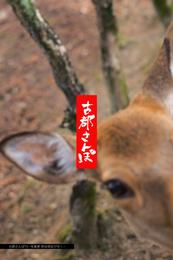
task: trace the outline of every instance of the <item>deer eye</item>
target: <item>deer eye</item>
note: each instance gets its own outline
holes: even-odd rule
[[[114,198],[119,199],[127,198],[132,197],[135,195],[133,190],[124,182],[120,180],[116,179],[112,179],[110,180],[109,180],[105,182],[104,181],[104,186],[107,188]]]

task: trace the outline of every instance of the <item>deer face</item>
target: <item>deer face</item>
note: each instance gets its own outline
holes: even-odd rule
[[[99,132],[98,149],[100,177],[102,182],[115,200],[115,205],[118,205],[123,211],[127,219],[133,226],[138,234],[145,238],[150,239],[169,248],[172,248],[173,230],[173,149],[173,123],[167,116],[155,110],[150,110],[146,107],[138,106],[132,104],[129,108],[108,119],[100,125]]]

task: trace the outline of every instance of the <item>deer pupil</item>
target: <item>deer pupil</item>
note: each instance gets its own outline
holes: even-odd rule
[[[118,198],[126,198],[130,196],[134,195],[134,193],[131,188],[130,188],[123,182],[119,180],[110,180],[105,183],[108,190],[109,190],[113,197]]]

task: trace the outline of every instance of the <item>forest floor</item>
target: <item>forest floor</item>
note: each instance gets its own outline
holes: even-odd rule
[[[66,104],[64,96],[56,86],[48,63],[44,55],[25,31],[12,12],[5,0],[1,0],[0,5],[0,109],[1,116],[0,125],[0,139],[10,134],[21,131],[36,130],[53,131],[61,122]],[[42,183],[25,176],[22,172],[1,156],[0,158],[0,243],[56,243],[63,228],[69,221],[68,205],[72,184],[59,186]],[[89,93],[97,94],[99,99],[99,120],[109,114],[109,104],[101,70],[98,33],[96,25],[96,19],[93,7],[90,0],[72,0],[68,1],[44,0],[38,0],[37,3],[41,11],[58,34],[67,48],[72,62],[81,81],[86,87]],[[141,87],[150,65],[154,58],[163,37],[164,29],[158,19],[150,0],[117,0],[115,9],[118,20],[121,39],[120,59],[129,89],[129,94],[132,98]],[[119,255],[116,246],[116,232],[122,228],[113,206],[113,201],[105,194],[101,194],[98,190],[98,207],[108,211],[112,220],[111,231],[107,239],[109,243],[109,250],[101,249],[91,253],[79,253],[76,259],[139,259],[173,259],[166,252],[162,254],[157,246],[152,247],[152,251],[143,250],[139,252],[137,239],[132,235],[127,236],[126,227],[124,227],[124,240],[125,246],[124,255]],[[6,260],[17,259],[21,260],[48,259],[61,259],[56,250],[12,250],[0,251],[0,259]],[[113,224],[115,218],[117,223]]]

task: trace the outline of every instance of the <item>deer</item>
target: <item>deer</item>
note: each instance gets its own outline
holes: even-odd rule
[[[26,174],[41,181],[56,184],[66,184],[84,178],[93,179],[104,186],[113,197],[116,206],[121,209],[122,213],[138,235],[173,251],[173,119],[173,22],[165,35],[164,41],[143,85],[140,91],[133,99],[127,107],[103,120],[98,127],[98,149],[97,153],[98,157],[98,162],[96,170],[80,170],[75,168],[75,134],[73,136],[64,130],[53,133],[45,133],[37,131],[33,132],[23,132],[8,136],[0,142],[0,147],[1,153],[11,162],[21,169]]]

